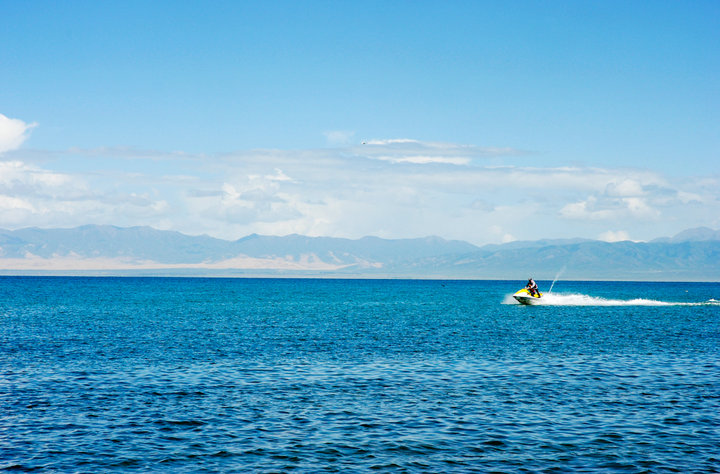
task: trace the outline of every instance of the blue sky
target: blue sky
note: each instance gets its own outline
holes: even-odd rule
[[[645,240],[698,226],[720,228],[720,4],[714,1],[674,2],[555,1],[347,2],[16,2],[0,0],[0,228],[75,226],[85,224],[143,225],[234,239],[250,233],[324,235],[356,238],[367,234],[391,238],[437,235],[484,244],[520,239],[576,237]]]

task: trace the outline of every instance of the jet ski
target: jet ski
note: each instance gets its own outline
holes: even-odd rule
[[[513,294],[513,298],[523,305],[533,305],[540,304],[542,298],[542,294],[538,291],[534,296],[527,288],[524,288]]]

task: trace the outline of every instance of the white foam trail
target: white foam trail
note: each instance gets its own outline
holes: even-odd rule
[[[713,299],[703,302],[672,302],[648,299],[639,298],[627,300],[609,299],[581,294],[553,294],[547,293],[534,305],[557,306],[696,306],[715,305],[720,306],[720,301]],[[512,297],[512,295],[508,295],[503,299],[503,304],[508,304],[517,303]]]
[[[673,303],[655,300],[638,298],[629,300],[608,299],[581,294],[549,294],[543,296],[541,303],[546,305],[563,306],[666,306],[673,305]]]

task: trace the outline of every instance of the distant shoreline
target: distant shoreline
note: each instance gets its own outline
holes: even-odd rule
[[[120,278],[177,279],[261,279],[273,280],[277,279],[298,280],[334,280],[423,281],[471,282],[476,281],[499,282],[507,282],[511,284],[525,283],[525,278],[453,277],[435,276],[375,275],[306,274],[234,273],[221,274],[217,273],[205,274],[183,273],[161,273],[129,271],[125,272],[105,271],[84,272],[46,271],[26,271],[0,270],[0,278]],[[557,282],[628,283],[704,283],[708,284],[719,283],[714,280],[688,280],[676,279],[672,280],[654,279],[603,279],[581,278],[561,278]],[[542,284],[549,284],[554,278],[534,278]]]

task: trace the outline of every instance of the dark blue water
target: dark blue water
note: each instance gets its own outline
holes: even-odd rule
[[[717,472],[720,468],[720,311],[720,284],[556,282],[554,305],[519,306],[507,299],[523,282],[108,278],[28,278],[0,277],[0,470],[75,472],[488,472],[556,471]]]

